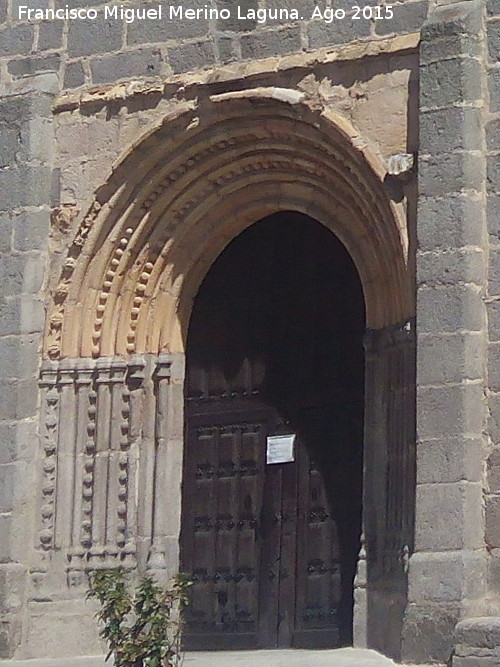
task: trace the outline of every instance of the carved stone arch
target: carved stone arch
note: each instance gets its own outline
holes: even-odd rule
[[[405,560],[413,547],[414,484],[414,291],[408,263],[408,238],[403,212],[386,194],[383,181],[387,171],[348,121],[297,91],[268,88],[218,95],[183,105],[142,138],[118,161],[81,221],[68,252],[48,313],[42,379],[47,460],[59,457],[54,488],[65,490],[65,498],[53,498],[40,519],[41,571],[46,571],[55,547],[68,558],[68,584],[82,586],[81,572],[93,566],[105,567],[117,562],[170,571],[175,570],[180,522],[180,494],[171,497],[167,514],[161,510],[165,488],[180,488],[183,444],[183,357],[192,302],[207,271],[228,243],[248,226],[273,212],[291,210],[306,214],[331,230],[349,251],[360,276],[366,304],[367,338],[365,445],[365,527],[367,579],[361,562],[356,591],[355,640],[398,657],[407,586]],[[53,428],[56,420],[65,421],[65,428]]]
[[[412,315],[413,304],[407,272],[407,235],[401,213],[386,195],[381,183],[386,171],[350,125],[331,111],[312,109],[301,93],[288,102],[273,98],[275,89],[263,89],[257,98],[254,91],[212,97],[199,108],[188,109],[165,121],[130,152],[116,167],[106,184],[100,188],[78,231],[69,252],[49,316],[45,352],[49,358],[124,355],[183,350],[190,301],[204,272],[229,241],[261,215],[291,207],[309,214],[334,231],[350,252],[361,276],[365,292],[368,327],[375,329],[402,321]],[[187,299],[177,299],[181,291]]]

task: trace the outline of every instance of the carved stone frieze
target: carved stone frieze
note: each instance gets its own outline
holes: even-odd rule
[[[127,227],[123,235],[119,240],[117,246],[113,252],[106,271],[104,277],[99,295],[94,319],[92,337],[92,355],[95,359],[99,356],[100,348],[100,342],[102,335],[102,330],[107,303],[114,279],[123,257],[129,244],[131,236],[134,231],[132,227]]]
[[[55,500],[57,469],[56,465],[58,442],[58,420],[59,394],[57,386],[57,370],[54,364],[49,363],[42,370],[40,384],[42,390],[44,402],[44,410],[41,427],[42,461],[42,470],[39,545],[43,552],[48,552],[53,546],[54,532]]]
[[[43,407],[40,429],[41,457],[38,542],[39,564],[33,571],[32,577],[36,587],[40,587],[55,550],[65,553],[67,560],[67,582],[70,587],[86,586],[86,572],[91,569],[121,565],[130,568],[136,567],[137,462],[141,439],[142,400],[144,392],[145,360],[134,356],[130,362],[114,357],[95,359],[79,359],[45,362],[40,379]]]
[[[58,359],[60,355],[65,308],[65,303],[69,294],[73,274],[77,264],[77,260],[81,253],[86,240],[101,208],[103,208],[97,198],[92,204],[79,227],[75,237],[68,251],[57,287],[53,296],[53,307],[49,315],[46,336],[46,345],[47,353],[50,359]]]

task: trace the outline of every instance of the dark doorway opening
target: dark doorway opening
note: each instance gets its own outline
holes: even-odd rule
[[[181,542],[181,570],[192,573],[195,580],[186,617],[185,646],[189,649],[214,649],[294,647],[335,647],[352,643],[353,583],[360,544],[362,503],[365,310],[361,285],[355,266],[342,243],[325,227],[301,213],[280,212],[255,223],[230,243],[209,271],[195,299],[188,336],[186,382],[186,415]],[[266,463],[270,435],[295,436],[292,462]]]

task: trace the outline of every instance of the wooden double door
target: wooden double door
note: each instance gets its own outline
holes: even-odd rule
[[[277,215],[256,224],[230,245],[208,274],[196,299],[187,342],[186,419],[180,568],[194,576],[183,641],[188,649],[216,649],[294,647],[336,647],[351,640],[353,581],[359,547],[361,514],[363,367],[362,347],[363,319],[362,297],[346,252],[334,237],[317,223],[292,213]],[[268,462],[273,435],[294,440],[292,455],[285,455],[286,462]],[[343,295],[339,290],[340,274],[350,280]]]

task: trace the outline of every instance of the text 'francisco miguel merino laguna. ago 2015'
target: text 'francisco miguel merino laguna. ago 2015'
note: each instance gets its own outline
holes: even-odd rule
[[[253,21],[261,24],[278,20],[285,22],[312,19],[322,20],[327,23],[332,23],[337,17],[333,8],[320,9],[317,5],[311,12],[309,16],[305,16],[295,8],[264,8],[254,9],[243,7],[237,4],[230,8],[214,8],[207,4],[201,7],[194,8],[181,5],[158,5],[154,7],[136,8],[117,4],[99,9],[82,7],[75,8],[68,5],[55,9],[48,9],[34,8],[23,5],[18,6],[18,20],[120,20],[130,24],[136,21],[157,20],[173,21],[184,20],[215,20],[222,21],[234,19]]]

